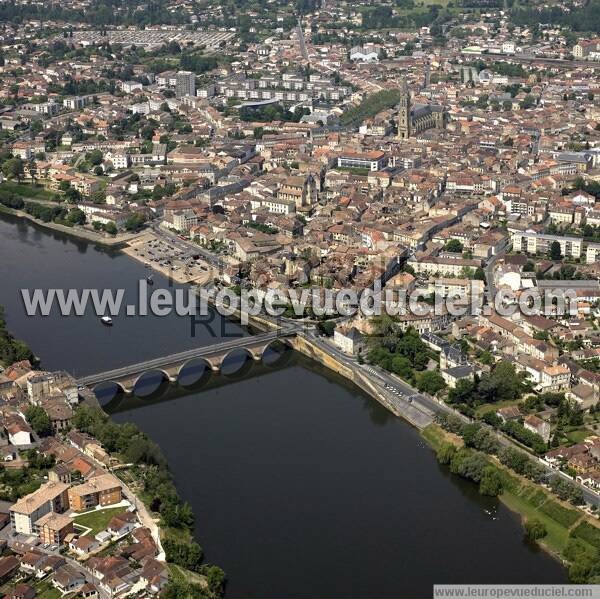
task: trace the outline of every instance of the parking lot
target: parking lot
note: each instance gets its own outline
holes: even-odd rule
[[[185,251],[181,246],[168,240],[156,237],[153,233],[148,233],[131,242],[124,251],[144,264],[148,269],[148,275],[151,280],[151,270],[155,270],[179,283],[186,283],[193,282],[199,284],[204,284],[212,279],[212,269],[202,258],[199,253]]]

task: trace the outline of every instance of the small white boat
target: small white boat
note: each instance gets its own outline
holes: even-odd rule
[[[104,316],[99,320],[106,326],[112,326],[113,322],[112,318],[108,316]]]
[[[153,275],[148,275],[146,278],[146,280],[149,285],[153,285],[154,283],[153,279]]]

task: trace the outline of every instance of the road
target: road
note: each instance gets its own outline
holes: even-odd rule
[[[498,253],[492,256],[485,266],[484,270],[487,288],[488,298],[488,302],[494,306],[494,299],[497,293],[497,288],[494,279],[494,270],[497,260],[504,256],[509,245],[508,241],[500,250]]]

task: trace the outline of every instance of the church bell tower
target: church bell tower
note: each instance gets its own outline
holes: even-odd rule
[[[398,119],[398,139],[408,139],[411,135],[411,109],[410,92],[406,82],[404,79],[400,88],[400,95]]]

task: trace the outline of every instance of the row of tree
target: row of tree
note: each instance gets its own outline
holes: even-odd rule
[[[465,446],[485,453],[489,455],[495,455],[502,464],[518,474],[527,478],[536,483],[547,483],[551,491],[561,499],[576,505],[583,505],[584,501],[582,490],[574,484],[555,474],[548,475],[543,466],[535,461],[524,452],[509,446],[502,446],[493,432],[480,423],[465,423],[458,417],[452,414],[438,414],[435,419],[442,428],[459,436],[463,439]]]
[[[0,305],[0,362],[6,366],[24,360],[34,361],[34,356],[27,344],[17,339],[8,331],[6,321],[4,317],[4,308]]]

